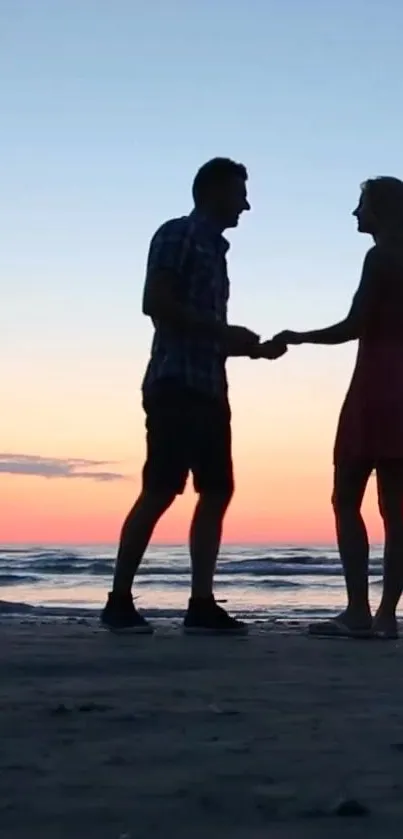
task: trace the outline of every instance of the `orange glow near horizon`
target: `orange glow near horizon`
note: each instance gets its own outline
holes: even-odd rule
[[[2,516],[0,526],[0,543],[71,544],[117,543],[122,522],[139,488],[139,482],[134,480],[115,485],[95,483],[83,480],[47,479],[22,476],[0,476],[0,495],[2,499]],[[311,478],[273,475],[267,479],[253,480],[253,476],[247,475],[248,481],[240,485],[227,516],[224,531],[224,541],[231,543],[334,543],[334,526],[330,502],[331,482],[328,477],[316,475]],[[181,543],[186,541],[195,498],[190,486],[183,497],[179,498],[157,527],[153,541],[167,543]],[[373,542],[382,539],[381,523],[377,512],[374,488],[371,484],[363,508]]]
[[[6,400],[10,410],[0,417],[0,428],[3,452],[69,460],[81,458],[97,462],[92,471],[118,472],[124,479],[102,482],[87,478],[48,478],[18,474],[0,474],[0,543],[73,544],[117,543],[123,520],[139,491],[145,445],[144,424],[140,401],[133,391],[128,405],[127,392],[129,364],[106,392],[102,377],[88,378],[92,391],[75,390],[73,381],[40,382],[36,391],[29,384],[26,389],[16,390],[11,377],[7,380]],[[233,419],[233,440],[236,492],[225,523],[224,541],[235,543],[334,543],[334,526],[331,505],[332,464],[331,453],[338,412],[348,374],[338,360],[338,353],[323,353],[315,363],[299,353],[269,368],[240,361],[231,368],[231,384]],[[194,499],[191,483],[184,496],[178,499],[156,529],[153,541],[183,543],[187,538]],[[382,532],[372,480],[364,507],[372,541],[381,541]]]

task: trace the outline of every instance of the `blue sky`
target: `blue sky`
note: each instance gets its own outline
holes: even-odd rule
[[[362,179],[378,174],[402,175],[403,5],[396,0],[273,0],[205,0],[201,3],[121,0],[0,0],[0,99],[2,118],[0,137],[0,200],[2,297],[1,334],[6,343],[6,396],[10,398],[16,382],[37,382],[29,402],[46,413],[55,400],[85,401],[89,382],[123,404],[136,396],[152,333],[139,308],[147,244],[154,229],[163,219],[188,211],[192,178],[199,165],[215,154],[232,156],[248,165],[252,212],[231,235],[232,318],[268,335],[279,329],[324,325],[344,315],[358,279],[361,260],[369,241],[357,235],[351,214]],[[295,382],[317,374],[335,381],[336,402],[347,377],[354,351],[348,347],[330,359],[329,351],[305,350],[292,361]],[[256,383],[240,361],[233,374],[237,392]]]

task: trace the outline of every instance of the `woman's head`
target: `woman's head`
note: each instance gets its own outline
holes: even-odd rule
[[[370,234],[374,236],[383,232],[394,231],[403,233],[403,181],[393,177],[384,176],[373,179],[369,179],[362,184],[360,200],[353,214],[357,219],[359,232]]]

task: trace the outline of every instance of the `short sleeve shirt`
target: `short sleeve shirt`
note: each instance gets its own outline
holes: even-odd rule
[[[226,256],[229,245],[211,221],[197,211],[193,211],[190,215],[168,221],[159,228],[151,240],[147,263],[146,286],[149,277],[158,270],[171,272],[175,279],[174,290],[178,303],[188,309],[207,316],[219,323],[226,324],[229,293],[229,285]],[[219,342],[189,330],[178,333],[168,326],[156,321],[150,359],[143,382],[143,392],[148,393],[163,380],[173,380],[182,386],[216,397],[225,397],[227,390],[227,381],[225,367],[225,356]]]

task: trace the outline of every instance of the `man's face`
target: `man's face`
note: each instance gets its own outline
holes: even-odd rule
[[[242,213],[250,210],[250,205],[247,198],[247,193],[246,184],[243,178],[238,176],[234,176],[217,189],[215,199],[217,215],[222,223],[223,229],[236,227]]]
[[[369,198],[368,191],[364,189],[361,194],[358,205],[353,212],[353,216],[357,219],[357,226],[358,232],[373,235],[375,235],[377,231],[377,223],[371,208]]]

